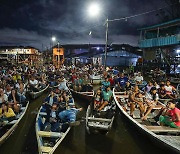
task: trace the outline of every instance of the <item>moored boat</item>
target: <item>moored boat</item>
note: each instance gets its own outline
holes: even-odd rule
[[[26,112],[29,105],[29,102],[28,102],[25,107],[21,107],[20,112],[16,115],[15,119],[9,122],[4,126],[0,128],[0,145],[4,142],[5,142],[8,137],[14,132],[21,120],[24,116]]]
[[[127,95],[123,95],[118,93],[113,90],[113,93],[114,99],[119,109],[122,114],[126,119],[127,120],[137,128],[140,133],[147,135],[145,136],[150,138],[149,139],[153,140],[157,144],[161,146],[161,147],[163,146],[167,148],[168,150],[172,149],[171,150],[178,153],[180,152],[180,128],[172,128],[164,126],[160,126],[155,118],[158,113],[160,108],[154,108],[148,117],[148,121],[144,122],[141,120],[139,110],[135,110],[134,114],[137,117],[133,118],[128,114],[128,110],[126,110],[125,111],[124,106],[121,105],[127,102],[128,97]],[[158,103],[162,105],[164,105],[160,103],[160,102]]]
[[[69,124],[61,123],[60,122],[61,129],[58,131],[44,130],[44,127],[47,116],[47,114],[43,109],[43,107],[41,107],[37,115],[36,120],[35,128],[37,141],[38,145],[39,154],[44,154],[44,153],[48,154],[52,154],[61,143],[68,133],[70,131],[71,127]],[[74,103],[74,98],[72,103],[73,105]],[[71,91],[67,92],[70,93],[70,92]]]
[[[37,92],[34,92],[30,91],[29,94],[32,99],[35,99],[41,95],[44,91],[48,89],[49,85],[50,84],[46,85],[47,86],[43,89]]]
[[[91,79],[93,85],[97,85],[102,83],[100,82],[104,81],[102,80],[102,76],[100,75],[90,75],[90,79]]]
[[[111,102],[111,103],[104,107],[104,109],[97,113],[98,112],[94,110],[93,104],[94,102],[91,103],[88,107],[86,113],[86,130],[88,134],[89,134],[93,132],[103,132],[108,133],[109,131],[112,127],[112,126],[114,119],[116,107],[114,100],[112,101]]]

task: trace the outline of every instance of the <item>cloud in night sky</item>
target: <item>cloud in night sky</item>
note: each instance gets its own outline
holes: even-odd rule
[[[42,45],[49,47],[50,43],[50,39],[52,35],[55,35],[59,41],[63,44],[98,43],[105,43],[105,28],[103,25],[106,18],[102,15],[94,19],[90,18],[87,14],[87,7],[90,2],[94,1],[100,3],[102,7],[103,13],[101,14],[106,14],[111,19],[124,17],[144,12],[161,7],[167,5],[164,0],[118,0],[49,0],[21,0],[23,1],[15,0],[0,0],[0,45],[30,45],[41,49]],[[160,18],[156,16],[157,12],[131,19],[127,21],[119,21],[110,23],[109,34],[110,42],[117,43],[127,43],[133,45],[137,45],[138,40],[139,36],[137,29],[146,25],[154,24],[160,22]],[[89,36],[89,31],[92,31],[92,36]]]

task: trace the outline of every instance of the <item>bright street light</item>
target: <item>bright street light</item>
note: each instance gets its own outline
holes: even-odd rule
[[[56,41],[56,37],[52,36],[54,37],[51,38],[54,43]]]
[[[95,3],[93,3],[89,6],[88,13],[91,17],[95,17],[99,15],[100,13],[100,8],[99,4]]]

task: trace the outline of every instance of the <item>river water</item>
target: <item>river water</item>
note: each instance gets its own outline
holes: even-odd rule
[[[72,128],[69,133],[55,152],[55,154],[114,154],[157,154],[166,153],[168,152],[163,150],[154,144],[145,137],[138,132],[122,118],[118,111],[117,112],[116,117],[111,131],[107,135],[103,135],[99,134],[88,135],[85,130],[85,122],[83,122],[78,126]],[[37,147],[37,143],[35,133],[35,121],[38,110],[42,103],[42,102],[47,95],[47,92],[39,98],[31,102],[28,109],[26,114],[15,131],[0,148],[0,154],[37,154],[38,152]],[[87,106],[87,102],[75,98],[75,101],[78,107],[83,107],[84,110],[80,113],[79,112],[78,118],[85,117],[86,110]]]

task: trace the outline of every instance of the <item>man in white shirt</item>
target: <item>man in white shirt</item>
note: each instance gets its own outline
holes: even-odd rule
[[[141,84],[143,81],[143,77],[139,71],[138,76],[135,77],[135,81],[137,84]]]
[[[35,92],[39,91],[38,86],[39,83],[38,80],[35,79],[34,76],[32,76],[29,82],[30,86],[30,89]]]

